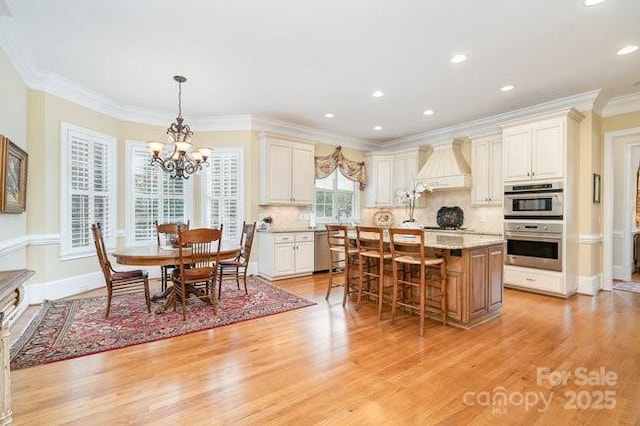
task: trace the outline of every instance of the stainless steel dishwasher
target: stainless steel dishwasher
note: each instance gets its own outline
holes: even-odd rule
[[[315,255],[314,262],[314,272],[325,271],[329,270],[329,251],[327,234],[327,230],[317,230],[314,234],[314,251]]]

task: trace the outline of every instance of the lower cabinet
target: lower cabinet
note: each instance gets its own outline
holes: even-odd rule
[[[495,317],[499,315],[503,300],[503,268],[504,248],[502,244],[459,250],[453,250],[446,252],[447,266],[448,317],[452,324],[470,327]]]
[[[498,316],[503,303],[503,266],[504,248],[502,244],[458,250],[448,250],[436,249],[433,253],[439,256],[445,256],[447,263],[447,299],[448,323],[468,328]],[[437,280],[437,271],[430,275]],[[428,295],[437,290],[428,289]]]
[[[470,302],[469,319],[472,320],[478,317],[486,315],[491,311],[502,306],[503,294],[503,260],[504,250],[502,245],[496,246],[484,247],[471,250],[469,254],[470,275],[469,288],[471,293]]]
[[[559,272],[528,268],[509,265],[504,265],[505,275],[505,286],[518,289],[564,297],[571,295],[564,290],[564,283],[563,274]]]
[[[313,272],[314,260],[314,232],[290,232],[284,233],[258,232],[259,255],[258,268],[258,274],[271,280],[287,278],[294,276],[308,275]]]

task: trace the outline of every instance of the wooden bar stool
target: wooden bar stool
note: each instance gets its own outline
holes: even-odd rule
[[[350,245],[348,234],[348,228],[343,225],[326,225],[328,241],[330,265],[329,266],[329,281],[325,299],[329,299],[331,289],[335,287],[344,287],[343,300],[342,305],[345,306],[349,294],[358,290],[352,290],[352,286],[358,277],[354,277],[351,269],[353,257],[357,256],[358,252],[357,248]],[[343,282],[334,282],[335,276],[343,273]]]
[[[356,238],[359,258],[359,279],[358,294],[356,310],[359,308],[363,293],[377,298],[378,302],[378,319],[382,318],[382,308],[385,287],[391,288],[389,285],[385,286],[385,276],[384,269],[386,260],[388,265],[392,255],[384,249],[383,229],[379,227],[374,227],[356,226],[357,240]],[[367,289],[363,289],[366,283]]]
[[[447,324],[446,262],[444,258],[426,257],[425,252],[425,238],[424,231],[420,229],[409,229],[391,228],[390,233],[390,246],[393,263],[393,295],[392,300],[391,323],[393,324],[397,306],[402,306],[414,310],[418,310],[420,317],[419,335],[424,336],[424,323],[425,313],[428,307],[437,308],[440,312],[443,325]],[[418,305],[412,293],[408,297],[404,292],[409,289],[418,289]],[[434,279],[430,269],[439,267],[438,279]]]

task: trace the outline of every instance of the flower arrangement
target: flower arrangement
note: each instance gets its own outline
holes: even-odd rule
[[[407,205],[408,210],[409,218],[402,222],[416,222],[414,217],[416,204],[422,193],[426,191],[433,192],[433,188],[420,183],[413,182],[415,183],[411,189],[402,189],[398,190],[396,194],[397,200],[403,204]]]

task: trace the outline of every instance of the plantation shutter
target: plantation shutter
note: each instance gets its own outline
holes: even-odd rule
[[[133,228],[129,233],[134,243],[147,243],[156,239],[155,221],[162,223],[175,222],[186,223],[188,219],[186,205],[186,184],[184,179],[172,179],[164,172],[157,167],[151,164],[151,156],[142,143],[132,143],[129,150],[132,180],[131,191],[131,203],[133,207],[129,212],[131,224]]]
[[[65,124],[62,125],[64,149],[63,174],[67,174],[63,179],[64,186],[62,190],[63,201],[62,224],[62,255],[71,255],[92,251],[94,247],[90,224],[100,222],[106,246],[115,247],[116,232],[115,223],[115,139],[92,131]]]
[[[229,149],[227,150],[215,150],[209,160],[210,165],[205,174],[205,201],[204,212],[205,226],[216,227],[223,223],[223,242],[234,243],[239,242],[243,218],[242,205],[242,151],[238,149]]]

